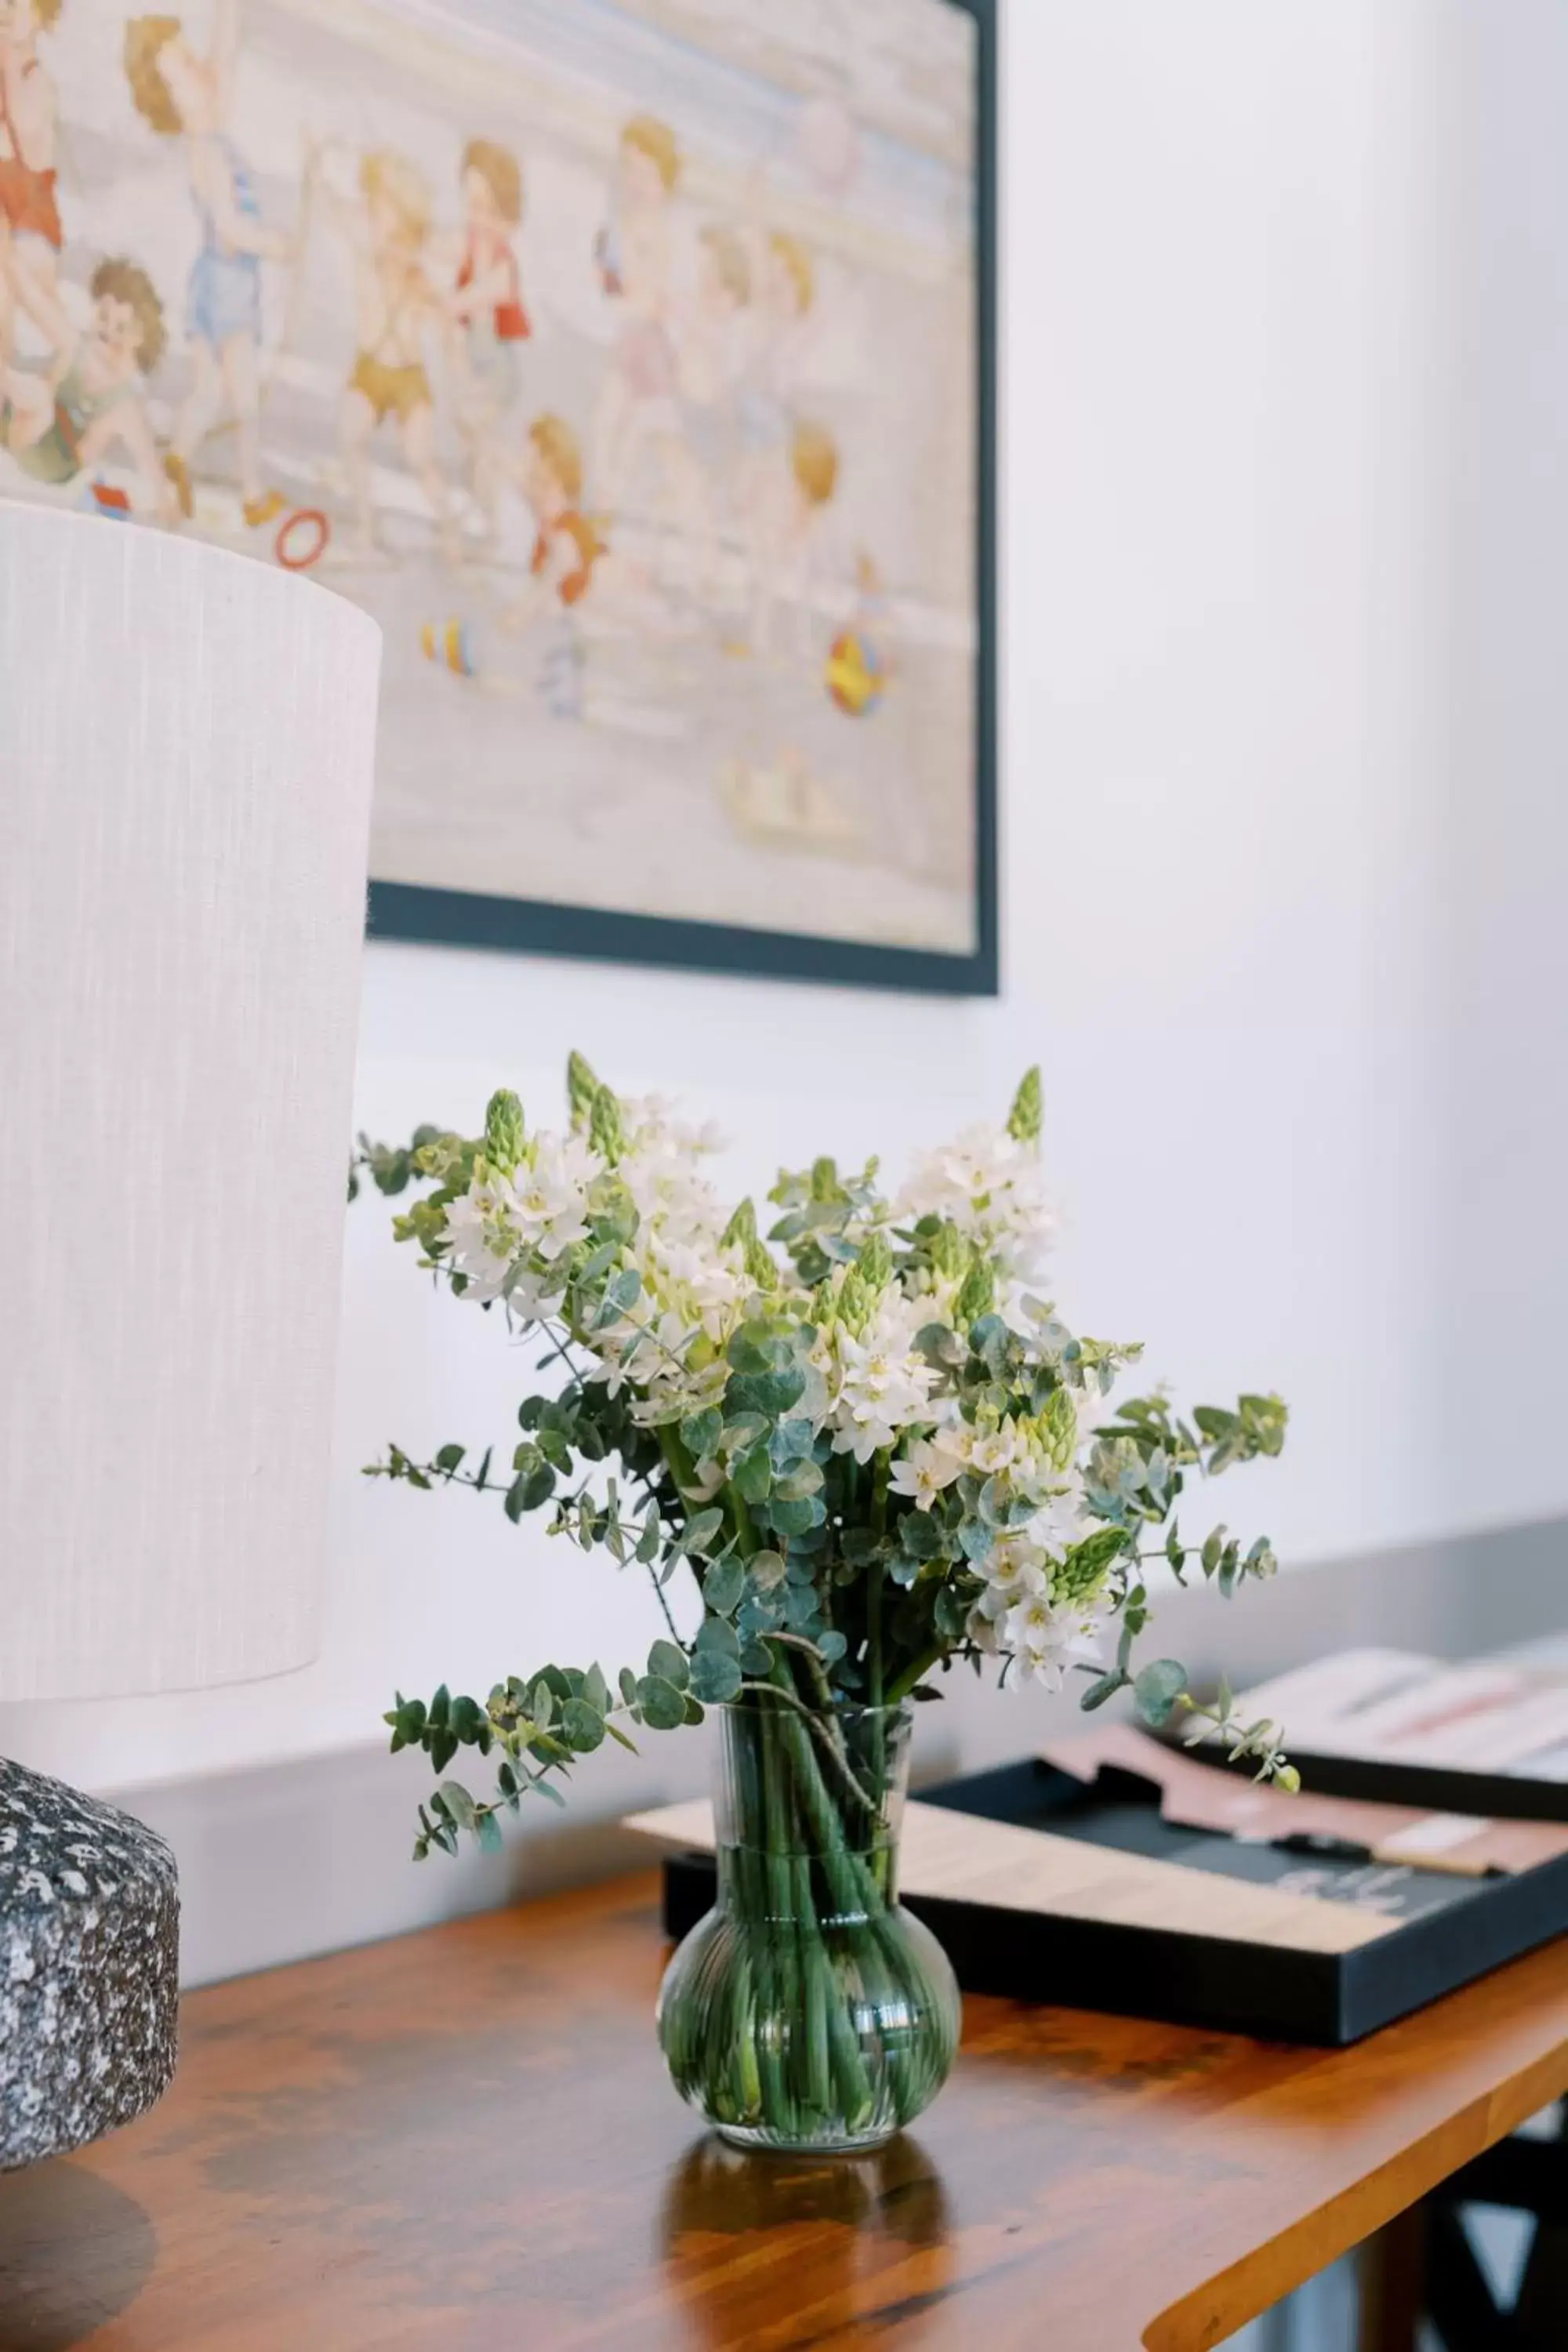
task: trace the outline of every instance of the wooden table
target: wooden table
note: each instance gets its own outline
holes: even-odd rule
[[[1349,2051],[1322,2053],[1099,2015],[971,1999],[961,2062],[944,2095],[912,2134],[875,2157],[813,2162],[740,2156],[704,2136],[668,2085],[653,2039],[650,2010],[663,1957],[653,1875],[641,1876],[198,1992],[187,2001],[181,2074],[161,2109],[92,2151],[0,2179],[0,2352],[451,2352],[451,2347],[682,2348],[1048,2347],[1048,2352],[1180,2352],[1214,2345],[1568,2088],[1568,1947],[1545,1948]]]

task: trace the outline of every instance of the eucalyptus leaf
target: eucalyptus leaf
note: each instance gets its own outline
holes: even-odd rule
[[[826,1517],[826,1509],[819,1496],[813,1495],[795,1501],[785,1500],[775,1495],[766,1505],[768,1519],[775,1532],[789,1537],[804,1534],[823,1523]]]
[[[721,1416],[716,1409],[710,1407],[686,1419],[680,1425],[680,1438],[696,1461],[701,1462],[715,1455],[719,1447],[722,1427]]]
[[[688,1658],[684,1651],[672,1642],[661,1638],[654,1642],[648,1654],[647,1675],[662,1679],[679,1690],[686,1686],[689,1670]]]
[[[562,1710],[560,1719],[561,1735],[574,1752],[591,1753],[602,1744],[605,1735],[605,1716],[585,1697],[578,1696],[567,1701]]]
[[[683,1721],[686,1710],[684,1692],[660,1675],[647,1675],[638,1684],[638,1698],[645,1721],[653,1729],[674,1729]]]
[[[942,1532],[934,1517],[927,1510],[915,1508],[905,1513],[899,1525],[900,1540],[907,1553],[915,1560],[923,1562],[938,1556],[942,1549]]]
[[[724,1619],[710,1615],[704,1618],[697,1634],[691,1660],[691,1672],[695,1675],[697,1658],[706,1654],[716,1654],[731,1657],[738,1656],[741,1644],[736,1628]]]
[[[691,1696],[702,1704],[722,1704],[732,1698],[741,1689],[742,1672],[738,1654],[731,1656],[714,1650],[700,1650],[693,1656],[690,1686]]]
[[[1177,1700],[1186,1690],[1185,1668],[1175,1661],[1163,1658],[1141,1669],[1133,1683],[1134,1697],[1139,1713],[1152,1727],[1160,1727],[1167,1721]]]
[[[677,1556],[705,1553],[723,1527],[723,1512],[719,1507],[703,1508],[689,1520],[680,1533],[673,1549]]]
[[[747,1565],[737,1554],[730,1554],[711,1564],[703,1579],[703,1599],[708,1609],[721,1617],[728,1617],[734,1612],[745,1590],[747,1579]]]
[[[474,1823],[476,1810],[475,1801],[468,1790],[461,1784],[449,1780],[442,1782],[434,1801],[461,1828],[471,1829]]]
[[[747,1503],[756,1505],[767,1500],[773,1484],[773,1469],[767,1445],[759,1444],[731,1465],[731,1478],[737,1491]]]

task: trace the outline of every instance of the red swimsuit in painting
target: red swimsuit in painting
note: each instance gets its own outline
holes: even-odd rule
[[[498,342],[520,341],[529,338],[531,327],[521,299],[521,279],[517,257],[510,246],[502,242],[498,252],[481,265],[486,272],[504,252],[508,272],[508,290],[506,296],[492,307],[492,330]],[[470,229],[456,282],[457,289],[461,292],[473,283],[480,269],[474,234]]]
[[[535,578],[543,574],[552,561],[553,538],[564,539],[576,562],[560,580],[557,592],[562,604],[568,608],[577,604],[590,588],[595,562],[609,550],[587,519],[572,509],[539,525],[530,569]]]
[[[0,121],[10,152],[0,156],[0,210],[14,235],[30,233],[42,238],[58,251],[63,244],[63,231],[55,194],[57,173],[52,169],[37,171],[26,163],[10,110],[5,73],[0,72]],[[24,78],[38,69],[36,59],[22,67]]]

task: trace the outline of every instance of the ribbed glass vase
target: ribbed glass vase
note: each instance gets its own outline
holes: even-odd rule
[[[812,1715],[764,1691],[724,1708],[716,1781],[717,1904],[672,1957],[661,1988],[658,2015],[661,2045],[678,2089],[726,2139],[742,2146],[795,2151],[855,2151],[887,2140],[930,2105],[950,2071],[957,2043],[961,2001],[952,1968],[935,1937],[897,1902],[898,1841],[908,1775],[912,1708],[836,1709]]]

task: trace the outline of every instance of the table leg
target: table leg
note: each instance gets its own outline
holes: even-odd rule
[[[1417,2352],[1418,2330],[1424,2305],[1426,2258],[1426,2216],[1418,2204],[1395,2218],[1362,2246],[1358,2255],[1359,2322],[1357,2352]]]

